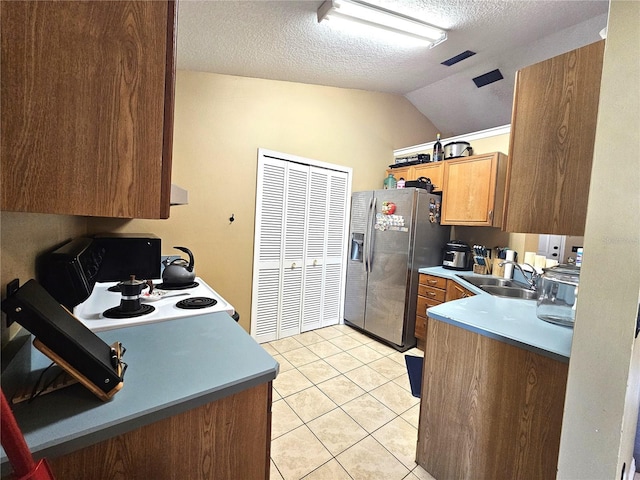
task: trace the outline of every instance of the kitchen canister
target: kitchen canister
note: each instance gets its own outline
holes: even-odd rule
[[[391,172],[388,176],[383,182],[383,188],[386,189],[393,189],[397,188],[397,181]]]
[[[539,294],[536,312],[537,317],[548,322],[560,325],[573,327],[575,319],[575,314],[578,295],[580,268],[574,265],[564,264],[560,264],[549,268],[544,268],[542,276],[538,283],[537,289]]]

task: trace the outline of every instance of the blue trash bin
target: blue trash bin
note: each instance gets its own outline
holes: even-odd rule
[[[421,357],[409,355],[405,355],[405,360],[407,368],[411,390],[413,396],[420,398],[421,394],[422,382],[423,358]]]

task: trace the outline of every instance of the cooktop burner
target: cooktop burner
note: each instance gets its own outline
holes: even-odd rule
[[[217,300],[206,297],[191,297],[180,301],[176,305],[176,307],[184,309],[195,309],[206,308],[217,304]]]
[[[164,290],[181,290],[195,288],[199,286],[199,282],[193,282],[188,284],[182,285],[174,285],[162,283],[154,286],[156,288]]]
[[[155,307],[151,305],[146,304],[142,304],[139,309],[132,311],[124,311],[121,306],[117,306],[109,309],[104,312],[103,315],[105,318],[120,319],[130,318],[142,316],[150,313],[154,311]]]

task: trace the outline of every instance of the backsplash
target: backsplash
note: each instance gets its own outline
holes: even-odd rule
[[[42,214],[2,211],[0,215],[1,230],[0,253],[0,278],[2,299],[6,296],[6,284],[17,277],[22,284],[35,276],[36,259],[38,255],[72,238],[86,234],[87,228],[87,217],[46,214]],[[20,328],[17,324],[7,329],[3,313],[0,329],[3,348]]]
[[[452,228],[451,238],[457,240],[461,240],[471,245],[477,244],[486,246],[487,248],[492,249],[497,246],[502,247],[508,247],[518,253],[518,260],[523,261],[524,251],[537,251],[538,245],[538,234],[526,234],[505,232],[497,228],[485,227],[472,227],[456,226]]]

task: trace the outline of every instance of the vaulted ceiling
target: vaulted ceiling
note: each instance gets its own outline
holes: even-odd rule
[[[343,28],[336,22],[317,22],[317,12],[322,0],[284,1],[179,0],[177,67],[183,69],[392,93],[405,96],[446,135],[458,135],[510,123],[515,73],[518,69],[599,40],[599,32],[606,27],[609,0],[367,0],[367,2],[431,23],[447,30],[449,39],[433,48],[422,46],[394,34],[376,35],[372,29]],[[472,78],[499,68],[504,79],[478,88]],[[477,53],[449,68],[440,63],[467,50]]]

